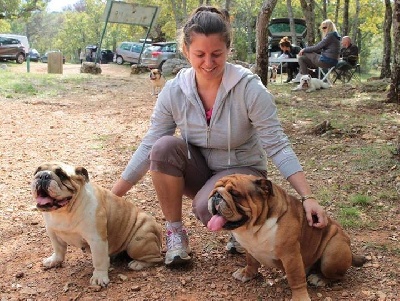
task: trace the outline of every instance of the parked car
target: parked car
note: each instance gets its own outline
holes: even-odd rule
[[[48,54],[54,52],[61,52],[58,50],[54,50],[56,51],[47,51],[42,57],[41,55],[40,61],[43,63],[48,63]],[[63,64],[65,64],[65,56],[63,56]]]
[[[143,43],[137,42],[122,42],[116,50],[115,54],[114,55],[113,62],[114,62],[120,65],[126,62],[133,64],[137,64],[139,62],[139,58],[141,55],[143,51]],[[148,47],[148,44],[145,44],[144,48]]]
[[[40,59],[40,53],[35,49],[30,49],[29,52],[29,57],[30,61],[38,62]]]
[[[0,34],[0,38],[1,37],[13,38],[19,40],[22,45],[23,45],[25,54],[27,54],[30,48],[29,42],[27,37],[23,35],[11,34]]]
[[[281,52],[279,45],[281,39],[286,36],[292,39],[290,28],[290,18],[275,18],[270,21],[268,28],[268,50],[269,56],[279,56]],[[304,19],[300,19],[294,18],[296,37],[296,41],[292,41],[292,44],[296,44],[296,46],[303,48],[307,46],[306,40],[307,30],[306,23]]]
[[[113,62],[114,56],[114,52],[112,50],[106,49],[102,49],[101,52],[101,63],[106,64],[112,62]]]
[[[25,60],[26,52],[25,54],[25,49],[20,40],[19,40],[15,38],[4,36],[0,36],[0,60],[15,60],[17,64],[22,64]]]
[[[146,48],[142,56],[141,65],[146,66],[151,69],[156,68],[162,70],[162,66],[167,59],[175,58],[177,51],[177,42],[159,42],[157,43],[153,43],[150,47]]]

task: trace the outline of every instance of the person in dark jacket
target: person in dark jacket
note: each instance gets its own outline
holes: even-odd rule
[[[301,49],[299,46],[292,45],[291,42],[288,37],[284,37],[280,40],[279,45],[282,52],[282,54],[278,57],[281,58],[296,58]],[[299,68],[299,64],[296,62],[290,62],[286,63],[287,72],[288,76],[286,81],[285,82],[287,83],[291,81],[297,73]]]
[[[298,59],[300,68],[300,71],[292,82],[299,83],[302,75],[309,74],[309,69],[315,69],[319,67],[324,68],[329,68],[334,66],[338,63],[340,52],[340,42],[341,38],[337,31],[335,24],[331,20],[327,19],[321,23],[320,30],[321,28],[322,32],[323,39],[317,44],[313,46],[307,47],[300,50]]]
[[[359,51],[357,46],[352,44],[351,38],[348,36],[344,36],[341,41],[342,47],[340,51],[340,60],[336,66],[337,70],[348,70],[356,66],[356,65],[358,61],[358,55]]]

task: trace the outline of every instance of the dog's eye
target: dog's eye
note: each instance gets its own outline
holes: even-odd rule
[[[68,179],[68,177],[61,168],[57,168],[55,171],[55,174],[59,177],[61,181]]]
[[[230,194],[235,198],[239,198],[241,195],[239,191],[235,190],[231,190]]]

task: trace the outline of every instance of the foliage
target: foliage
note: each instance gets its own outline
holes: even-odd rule
[[[61,49],[69,60],[76,60],[80,49],[90,44],[99,44],[104,25],[102,17],[105,8],[106,0],[77,0],[77,3],[61,12],[47,12],[43,9],[45,4],[49,0],[33,1],[11,0],[3,0],[0,4],[0,10],[15,17],[0,20],[0,32],[9,32],[27,35],[32,46],[42,53],[51,49]],[[378,62],[382,55],[382,29],[384,14],[384,6],[381,0],[360,0],[361,8],[359,19],[359,30],[361,39],[357,41],[361,54],[361,66],[364,68]],[[263,4],[263,0],[241,0],[230,6],[231,21],[234,27],[233,45],[238,59],[253,62],[255,49],[255,22]],[[184,18],[202,2],[197,0],[178,1],[150,0],[125,0],[125,2],[137,3],[143,5],[159,6],[161,9],[155,25],[149,33],[149,37],[155,41],[168,40],[175,40],[179,38],[179,29],[181,25],[178,17],[174,15],[172,3],[182,10],[179,16]],[[102,47],[115,50],[118,44],[125,40],[138,40],[146,36],[147,29],[135,25],[113,24],[107,24]],[[272,15],[273,18],[289,16],[286,1],[278,1]],[[304,18],[300,4],[300,0],[292,0],[293,17]],[[315,13],[316,27],[322,20],[322,0],[317,0]],[[327,17],[333,19],[336,8],[336,2],[331,1],[327,3]],[[351,20],[355,15],[356,11],[355,1],[350,1],[349,15]],[[216,0],[208,2],[212,5],[223,7],[227,1]],[[20,12],[32,9],[34,2],[39,10],[31,11],[28,18]],[[337,27],[341,32],[343,16],[339,15]]]

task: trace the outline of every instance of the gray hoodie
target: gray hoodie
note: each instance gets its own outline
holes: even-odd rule
[[[123,179],[134,184],[149,170],[148,156],[153,144],[161,137],[165,135],[174,135],[177,128],[185,142],[198,147],[205,158],[209,168],[215,172],[230,168],[245,166],[250,166],[260,170],[267,170],[267,157],[271,158],[274,164],[285,178],[297,172],[302,170],[297,157],[294,153],[277,117],[277,109],[273,97],[261,82],[260,78],[241,66],[227,63],[220,87],[215,102],[209,126],[206,120],[205,111],[196,89],[195,72],[193,68],[182,69],[174,79],[168,81],[158,97],[151,119],[151,125],[140,145],[131,158],[122,175]]]
[[[337,64],[339,58],[341,45],[340,44],[341,36],[335,31],[327,34],[318,44],[304,48],[303,50],[305,53],[320,52],[321,54],[321,61],[332,63],[333,65]]]

